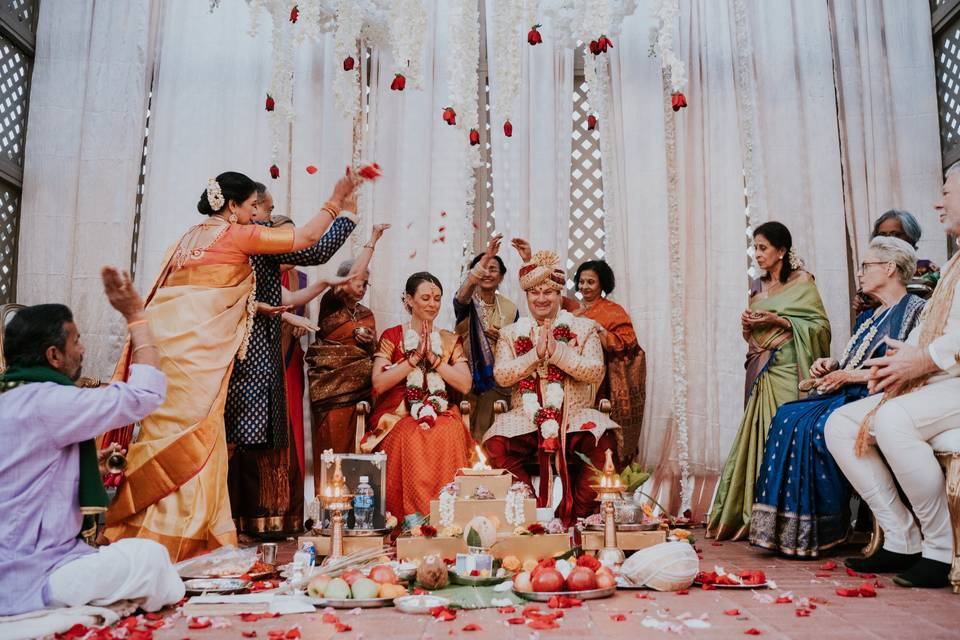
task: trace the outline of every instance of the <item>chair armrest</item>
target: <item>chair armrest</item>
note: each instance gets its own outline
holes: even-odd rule
[[[602,413],[608,416],[612,413],[612,402],[608,399],[600,399],[598,403],[598,410]]]
[[[361,401],[356,404],[355,410],[356,416],[356,426],[354,452],[361,453],[360,448],[360,443],[367,429],[367,418],[371,409],[370,403],[366,401]]]
[[[496,400],[493,406],[493,410],[495,415],[499,415],[505,413],[507,410],[507,405],[505,401],[501,400]]]

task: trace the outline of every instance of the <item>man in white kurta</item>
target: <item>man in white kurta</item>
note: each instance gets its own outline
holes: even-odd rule
[[[551,454],[556,456],[558,474],[563,484],[563,498],[555,514],[567,525],[596,511],[596,493],[591,488],[593,472],[577,454],[585,455],[597,469],[603,466],[606,449],[617,450],[617,424],[594,407],[596,392],[605,372],[602,347],[593,319],[574,316],[560,309],[566,277],[555,254],[540,251],[520,269],[520,283],[526,293],[530,316],[502,329],[497,343],[494,376],[499,385],[512,388],[512,410],[496,417],[493,424],[484,435],[483,443],[495,467],[507,469],[519,480],[530,485],[530,476],[524,465],[536,461],[541,466],[541,507],[550,504],[544,481]]]
[[[953,552],[953,538],[943,475],[928,441],[946,430],[960,428],[960,253],[948,263],[918,325],[903,344],[888,338],[893,354],[865,363],[874,366],[870,381],[871,391],[885,391],[837,409],[827,421],[825,432],[827,446],[851,484],[870,507],[884,533],[883,548],[869,558],[850,558],[846,565],[861,572],[899,572],[893,581],[904,587],[941,587],[947,584]],[[941,200],[935,205],[947,234],[960,235],[960,164],[949,167]],[[894,480],[901,486],[914,512],[900,499]],[[866,445],[860,456],[856,454],[858,434]],[[897,393],[905,387],[911,391]]]

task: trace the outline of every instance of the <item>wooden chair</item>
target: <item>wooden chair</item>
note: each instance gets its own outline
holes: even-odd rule
[[[360,453],[360,443],[367,430],[368,417],[371,412],[371,406],[369,402],[365,401],[360,401],[355,406],[356,421],[354,451],[356,453]],[[472,408],[470,402],[464,400],[459,403],[459,407],[464,424],[468,432],[470,431],[470,416]]]
[[[25,308],[25,305],[12,303],[0,305],[0,374],[6,370],[6,365],[3,353],[3,337],[6,326],[18,310]]]

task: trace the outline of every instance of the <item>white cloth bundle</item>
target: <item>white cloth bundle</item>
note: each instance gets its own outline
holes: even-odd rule
[[[699,571],[699,559],[691,544],[687,542],[665,542],[636,552],[627,559],[621,567],[620,572],[626,579],[638,586],[646,586],[659,591],[673,591],[689,587]]]

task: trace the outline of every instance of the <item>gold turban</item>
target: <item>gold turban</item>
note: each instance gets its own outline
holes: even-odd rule
[[[547,284],[559,291],[564,288],[566,281],[566,272],[559,267],[560,259],[555,253],[548,251],[541,251],[533,255],[530,261],[524,264],[519,271],[520,286],[525,292],[543,284]]]

